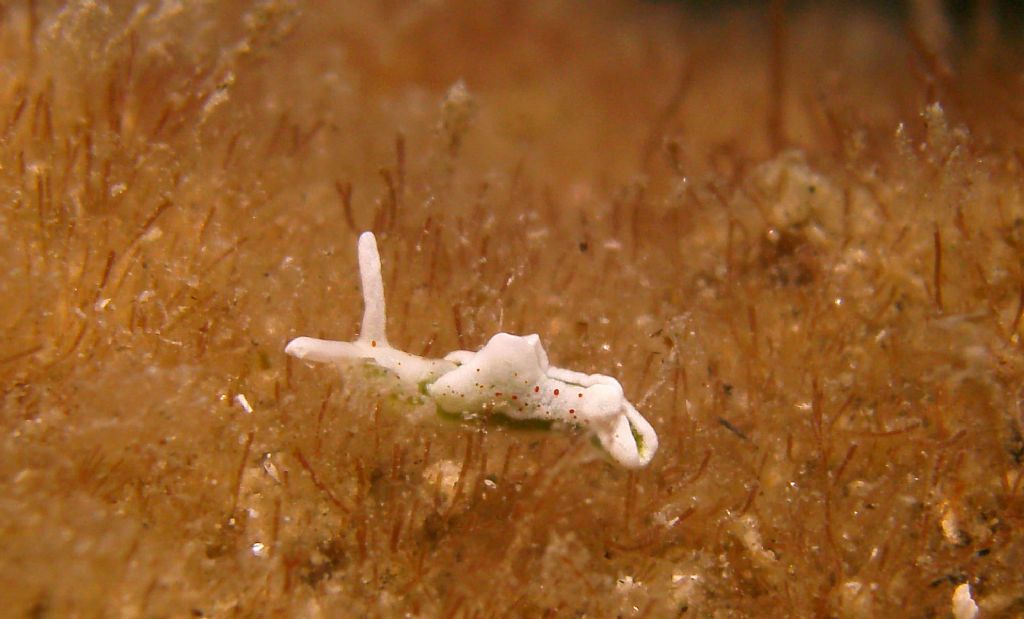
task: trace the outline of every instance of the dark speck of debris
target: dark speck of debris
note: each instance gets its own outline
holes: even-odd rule
[[[724,418],[720,417],[719,416],[718,420],[721,425],[740,438],[744,440],[749,440],[747,436],[740,430],[730,422]]]

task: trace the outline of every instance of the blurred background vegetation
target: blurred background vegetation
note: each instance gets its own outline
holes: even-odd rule
[[[822,4],[449,1],[79,2],[0,4],[0,557],[0,613],[8,616],[811,617],[950,616],[952,590],[967,582],[984,617],[1024,616],[1024,354],[1024,153],[1019,11],[1013,3]],[[538,333],[557,366],[614,375],[661,436],[661,450],[647,470],[629,473],[603,458],[579,432],[531,433],[493,425],[445,422],[387,380],[305,366],[282,354],[293,335],[351,339],[362,311],[354,253],[355,237],[368,228],[380,238],[393,343],[418,355],[479,348],[494,332]]]

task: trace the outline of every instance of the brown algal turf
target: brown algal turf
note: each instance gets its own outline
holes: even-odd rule
[[[15,617],[500,617],[947,617],[954,588],[967,582],[984,618],[1024,616],[1024,350],[1024,80],[1019,40],[991,1],[953,20],[929,0],[890,13],[810,3],[683,8],[669,3],[583,2],[31,2],[0,3],[0,614]],[[421,355],[480,347],[494,332],[538,333],[557,366],[614,375],[659,433],[662,448],[649,468],[629,473],[600,455],[584,434],[440,419],[382,376],[308,366],[283,355],[284,344],[297,334],[350,340],[362,313],[354,248],[359,231],[375,230],[381,244],[393,344]]]

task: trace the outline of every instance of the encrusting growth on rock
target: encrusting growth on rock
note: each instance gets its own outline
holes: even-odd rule
[[[285,352],[300,359],[344,366],[360,360],[369,360],[394,374],[401,383],[422,390],[446,413],[465,416],[497,414],[516,420],[539,420],[586,428],[617,463],[628,468],[639,468],[649,464],[658,447],[657,435],[649,423],[625,397],[622,387],[615,378],[599,374],[586,374],[551,366],[537,335],[495,334],[480,351],[455,351],[440,359],[429,359],[398,350],[389,345],[386,335],[386,314],[380,259],[374,235],[366,231],[359,237],[358,252],[365,310],[360,335],[353,343],[300,337],[288,343]]]

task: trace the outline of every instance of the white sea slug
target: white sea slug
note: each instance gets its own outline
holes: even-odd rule
[[[386,313],[380,259],[374,235],[365,231],[359,238],[358,253],[364,300],[364,314],[360,336],[353,343],[300,337],[288,343],[284,352],[300,359],[337,365],[341,368],[362,360],[370,360],[394,374],[401,383],[423,390],[446,414],[469,416],[503,415],[514,420],[538,420],[586,428],[617,463],[629,468],[639,468],[648,464],[658,448],[658,438],[653,428],[626,398],[619,382],[610,376],[581,373],[551,366],[537,335],[518,336],[506,333],[497,333],[477,352],[455,351],[440,359],[429,359],[398,350],[389,345],[386,336]]]

